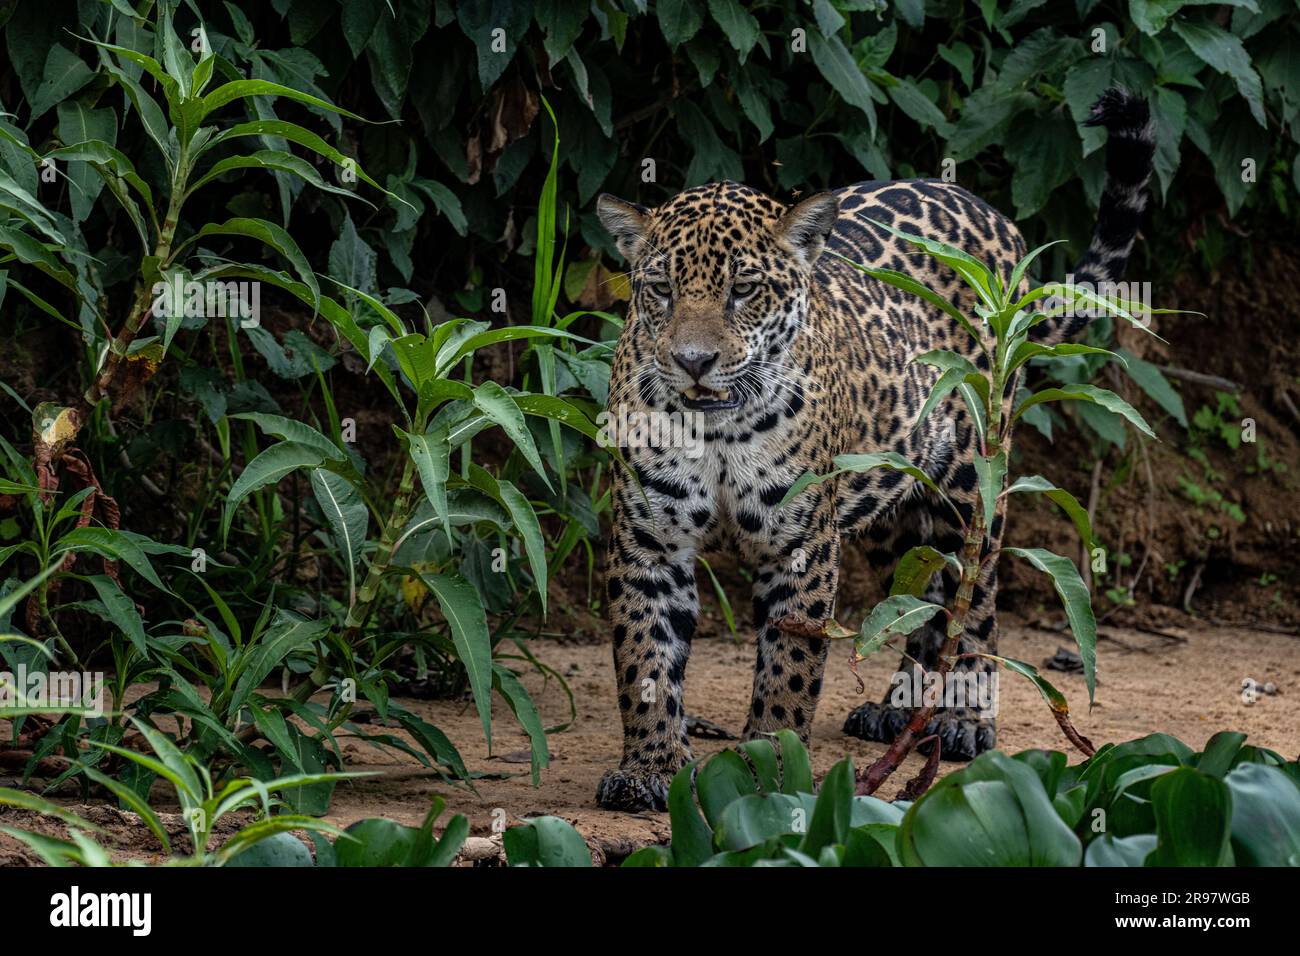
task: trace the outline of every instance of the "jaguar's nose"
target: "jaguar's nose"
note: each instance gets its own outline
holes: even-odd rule
[[[716,351],[709,353],[702,349],[688,347],[672,354],[673,360],[697,382],[713,367],[720,353]]]

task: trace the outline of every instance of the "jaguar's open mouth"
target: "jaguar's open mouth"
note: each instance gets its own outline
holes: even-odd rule
[[[739,394],[730,389],[714,390],[698,385],[692,385],[681,393],[684,405],[691,410],[710,411],[739,408],[741,401]]]

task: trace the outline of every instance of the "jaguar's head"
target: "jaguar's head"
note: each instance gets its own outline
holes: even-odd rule
[[[789,370],[782,361],[807,317],[813,267],[836,220],[839,202],[829,194],[816,194],[788,208],[755,189],[727,181],[686,190],[654,210],[603,193],[597,203],[598,216],[630,265],[632,297],[629,319],[644,324],[654,343],[654,370],[687,407],[704,411],[730,409],[761,396]]]

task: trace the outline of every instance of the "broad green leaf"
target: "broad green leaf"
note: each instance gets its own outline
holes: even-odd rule
[[[567,821],[553,816],[531,818],[526,824],[508,829],[503,835],[503,843],[509,866],[562,867],[591,867],[592,863],[590,851],[582,837]]]
[[[1157,844],[1150,861],[1156,866],[1230,866],[1234,862],[1230,840],[1232,821],[1232,794],[1225,782],[1189,767],[1181,767],[1160,776],[1151,786],[1151,800],[1156,820]]]

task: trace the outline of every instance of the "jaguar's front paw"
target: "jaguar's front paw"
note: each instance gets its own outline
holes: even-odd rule
[[[991,719],[981,719],[970,711],[963,709],[948,711],[940,710],[930,721],[920,737],[938,736],[942,759],[968,761],[996,745],[995,722]],[[909,721],[911,714],[909,710],[876,703],[865,703],[850,713],[843,728],[845,734],[867,740],[891,744]],[[931,744],[917,746],[918,753],[929,754]]]
[[[940,744],[941,757],[948,760],[971,761],[980,754],[994,748],[996,744],[996,733],[995,722],[991,719],[981,719],[969,711],[959,709],[954,711],[940,711],[929,723],[924,733],[927,737],[933,735],[937,736]],[[928,743],[917,747],[919,752],[928,755],[932,745]]]
[[[842,729],[845,734],[869,741],[891,743],[906,725],[910,716],[909,711],[874,702],[867,702],[850,712]]]
[[[604,809],[619,811],[666,810],[668,790],[672,778],[671,774],[623,768],[605,772],[598,785],[596,795],[596,803]]]

